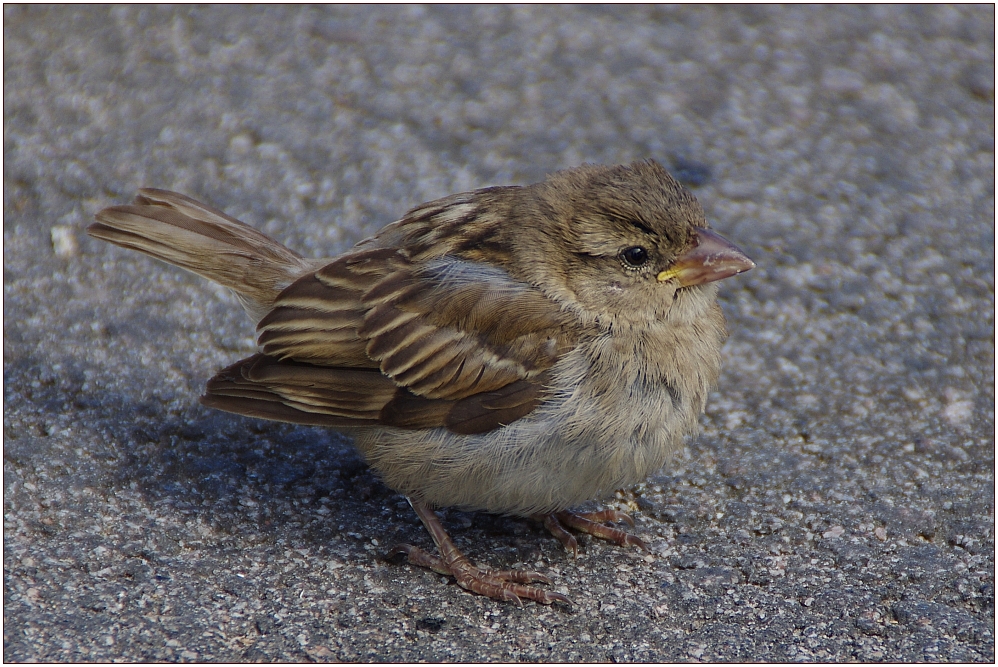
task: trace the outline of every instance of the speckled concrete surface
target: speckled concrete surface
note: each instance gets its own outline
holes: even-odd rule
[[[7,7],[4,25],[4,659],[9,661],[484,660],[599,660],[994,661],[994,5],[955,7],[575,8]],[[668,164],[693,187],[717,229],[747,250],[760,266],[720,290],[731,332],[723,377],[685,459],[608,504],[633,511],[652,556],[589,541],[576,561],[533,522],[449,511],[444,522],[471,557],[498,566],[527,565],[545,570],[576,603],[570,608],[502,604],[466,593],[442,577],[378,557],[395,541],[430,542],[403,499],[382,486],[338,433],[255,421],[206,410],[196,402],[206,378],[253,347],[252,331],[232,297],[195,277],[84,237],[82,229],[99,207],[127,201],[140,185],[168,187],[211,202],[313,257],[337,253],[423,200],[478,186],[529,182],[582,161],[617,163],[650,157]]]

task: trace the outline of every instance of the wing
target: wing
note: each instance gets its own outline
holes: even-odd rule
[[[501,267],[450,255],[413,263],[402,248],[374,248],[349,254],[291,284],[275,301],[273,310],[259,323],[262,352],[223,371],[209,383],[204,403],[227,411],[290,422],[334,426],[388,425],[409,428],[446,427],[461,434],[488,431],[527,415],[541,402],[551,366],[576,343],[566,314],[540,291],[509,276]]]
[[[568,316],[537,289],[511,278],[502,268],[449,256],[414,264],[398,249],[375,249],[346,256],[290,285],[276,300],[274,309],[260,322],[260,342],[266,355],[330,367],[375,368],[416,395],[431,398],[459,399],[534,377],[550,367],[576,341],[569,335]]]
[[[410,429],[445,427],[456,433],[469,434],[485,432],[510,423],[530,413],[542,401],[548,376],[545,372],[531,380],[519,380],[493,391],[481,392],[459,400],[431,399],[415,395],[375,369],[366,370],[324,367],[290,361],[282,361],[258,353],[223,370],[210,380],[201,401],[206,406],[252,417],[309,425],[340,427],[368,426],[378,424]]]

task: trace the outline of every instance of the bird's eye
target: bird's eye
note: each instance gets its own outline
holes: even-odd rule
[[[644,247],[638,246],[626,248],[620,252],[620,256],[624,263],[630,267],[637,268],[646,264],[649,258],[648,252]]]

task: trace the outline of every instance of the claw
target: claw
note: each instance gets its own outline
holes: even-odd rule
[[[415,548],[414,546],[407,544],[396,544],[382,556],[387,560],[401,554],[408,556],[411,550]]]
[[[562,526],[555,514],[549,514],[542,517],[538,517],[553,536],[561,542],[565,548],[572,551],[574,559],[578,557],[578,540]]]

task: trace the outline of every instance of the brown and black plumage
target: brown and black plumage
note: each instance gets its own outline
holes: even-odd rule
[[[464,588],[501,599],[567,600],[564,595],[529,584],[547,579],[535,573],[495,572],[473,566],[453,546],[431,508],[445,506],[540,517],[567,546],[576,545],[563,523],[625,545],[642,542],[603,522],[627,518],[611,511],[583,517],[568,512],[569,507],[642,480],[664,464],[686,434],[692,433],[718,371],[724,319],[715,301],[716,281],[752,268],[751,260],[709,229],[697,201],[657,164],[650,161],[615,167],[589,165],[557,173],[534,186],[487,188],[422,204],[339,258],[308,260],[225,214],[177,193],[143,188],[132,205],[103,209],[88,233],[193,271],[233,290],[257,325],[260,352],[223,370],[209,381],[202,402],[211,407],[259,418],[348,429],[359,448],[389,486],[406,495],[435,540],[440,558],[403,544],[410,561],[454,576]]]

